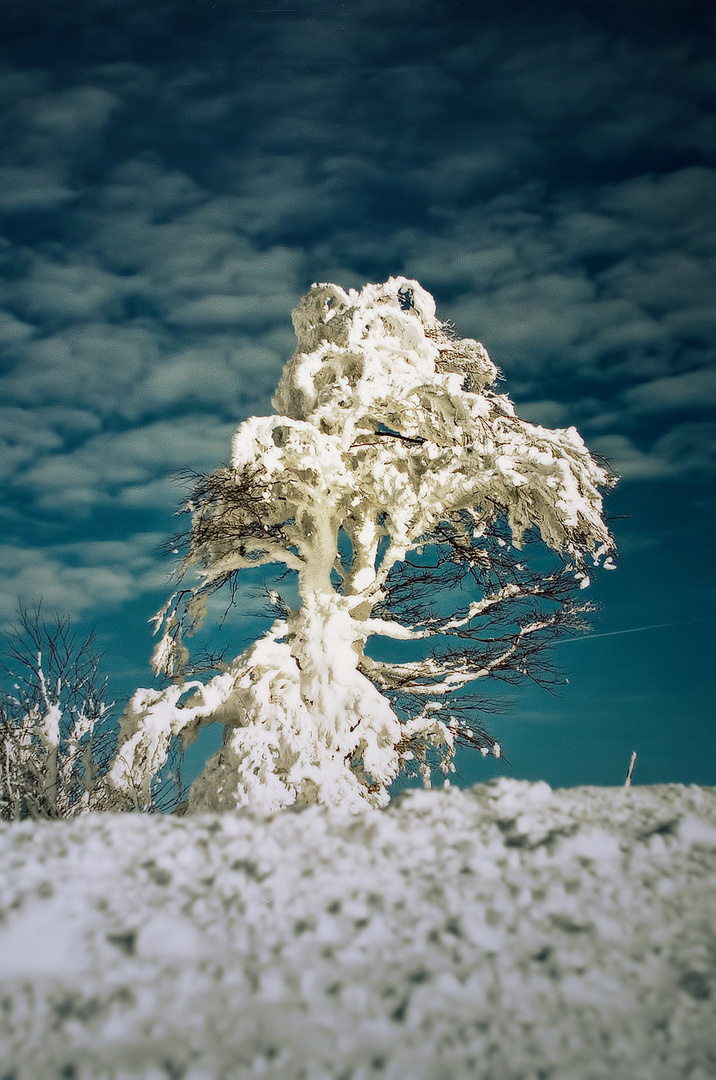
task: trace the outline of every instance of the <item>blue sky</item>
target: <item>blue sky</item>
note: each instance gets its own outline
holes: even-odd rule
[[[716,782],[713,607],[714,583],[716,148],[714,17],[698,4],[529,1],[499,7],[476,0],[356,0],[318,4],[295,0],[73,0],[4,0],[0,14],[0,476],[0,619],[10,618],[18,597],[73,616],[81,628],[96,628],[118,696],[150,681],[150,616],[168,597],[170,564],[159,555],[183,491],[171,477],[179,469],[209,470],[228,458],[231,433],[244,417],[270,412],[270,396],[293,345],[290,309],[316,279],[355,287],[399,273],[416,279],[436,296],[439,314],[485,344],[522,416],[552,426],[574,425],[623,477],[607,504],[621,555],[617,572],[599,576],[591,595],[600,605],[591,639],[561,644],[555,654],[570,680],[559,699],[529,688],[510,692],[511,710],[491,722],[518,776],[561,784],[622,782],[632,748],[639,752],[634,782]],[[257,600],[247,591],[223,630],[245,645],[256,630]],[[505,766],[461,757],[461,783],[474,782]]]

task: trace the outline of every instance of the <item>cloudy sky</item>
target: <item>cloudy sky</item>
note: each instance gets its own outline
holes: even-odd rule
[[[510,714],[492,721],[517,776],[563,784],[622,782],[632,748],[639,752],[634,782],[716,782],[714,719],[714,579],[716,152],[715,20],[697,3],[530,0],[503,5],[465,0],[3,0],[0,12],[0,476],[0,618],[11,616],[18,597],[73,616],[81,628],[96,627],[118,695],[149,684],[150,616],[168,595],[169,562],[159,556],[183,490],[172,477],[182,467],[205,471],[228,459],[230,435],[242,418],[271,411],[270,396],[293,345],[290,309],[316,279],[353,287],[398,273],[417,279],[436,296],[439,314],[486,345],[522,415],[553,426],[576,424],[592,449],[608,457],[623,479],[608,504],[621,554],[618,571],[602,575],[591,591],[601,606],[591,638],[559,645],[559,661],[571,681],[559,699],[531,690],[514,693]],[[463,783],[489,775],[484,762],[462,758]],[[228,623],[244,645],[257,626],[246,614]]]

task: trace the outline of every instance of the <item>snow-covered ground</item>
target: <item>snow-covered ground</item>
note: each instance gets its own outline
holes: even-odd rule
[[[468,790],[410,791],[386,808],[354,814],[319,807],[262,818],[243,813],[184,818],[91,814],[71,822],[8,824],[0,829],[0,1073],[4,1080],[87,1077],[204,1080],[219,1078],[447,1080],[476,1077],[497,1080],[706,1080],[716,1073],[716,789],[674,785],[625,789],[586,788],[552,791],[547,785],[503,779]]]

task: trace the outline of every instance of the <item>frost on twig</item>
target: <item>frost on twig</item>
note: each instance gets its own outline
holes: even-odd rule
[[[481,343],[457,336],[436,317],[434,299],[414,281],[395,278],[347,292],[332,284],[314,285],[292,315],[299,345],[284,370],[274,398],[275,415],[245,420],[235,433],[230,465],[198,478],[186,510],[192,516],[183,567],[186,584],[156,619],[160,638],[154,657],[154,669],[175,681],[166,691],[139,690],[126,712],[112,781],[120,791],[137,782],[144,793],[176,735],[191,738],[203,723],[224,724],[224,744],[191,788],[189,807],[199,810],[251,804],[269,809],[312,802],[383,805],[391,782],[404,770],[417,769],[427,784],[435,762],[447,774],[459,742],[496,755],[500,750],[482,725],[474,691],[487,679],[553,681],[545,650],[558,636],[577,628],[588,606],[572,599],[588,581],[585,565],[609,559],[613,545],[602,515],[601,490],[614,480],[590,454],[575,429],[551,430],[519,419],[509,398],[495,389],[498,372]],[[207,682],[183,681],[192,672],[181,630],[195,631],[205,614],[207,597],[224,586],[233,589],[242,570],[278,564],[297,582],[298,605],[277,594],[272,606],[280,616],[266,635]],[[401,659],[387,646],[401,641]]]
[[[20,605],[16,623],[5,636],[6,653],[5,670],[13,682],[13,691],[0,699],[0,819],[72,817],[88,809],[107,809],[116,804],[116,795],[107,787],[106,778],[117,738],[109,719],[113,703],[107,701],[107,681],[100,673],[100,659],[91,636],[78,642],[67,619],[43,620],[40,605],[32,610]]]

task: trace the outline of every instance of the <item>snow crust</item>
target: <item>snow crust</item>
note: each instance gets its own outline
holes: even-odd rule
[[[17,1080],[116,1078],[319,1080],[436,1080],[473,1077],[484,1080],[705,1080],[716,1075],[716,931],[713,902],[716,879],[716,792],[710,788],[667,786],[560,790],[504,778],[476,788],[407,792],[385,809],[350,814],[332,806],[262,817],[245,812],[178,818],[91,813],[71,822],[17,823],[0,827],[0,1072]]]

